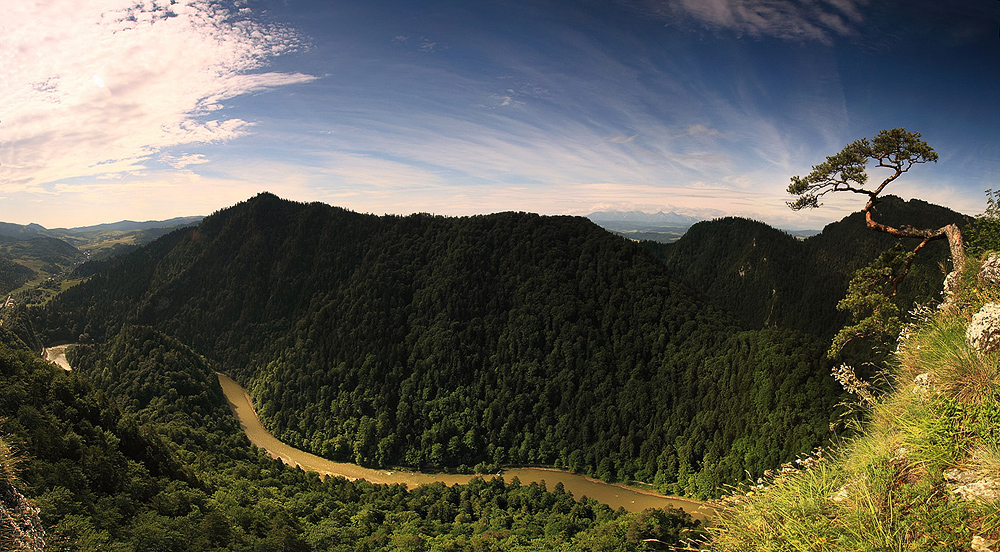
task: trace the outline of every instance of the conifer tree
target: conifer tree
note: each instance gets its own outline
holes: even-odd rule
[[[851,312],[854,322],[841,330],[835,337],[828,356],[835,357],[848,342],[858,338],[894,337],[900,326],[898,309],[889,299],[897,294],[900,283],[909,271],[915,255],[931,241],[941,239],[948,241],[954,272],[960,271],[964,263],[965,254],[961,231],[955,222],[936,228],[917,228],[909,225],[891,226],[875,220],[874,215],[882,193],[888,186],[915,165],[938,160],[938,155],[921,137],[920,133],[896,128],[881,131],[872,139],[863,138],[849,144],[837,154],[830,156],[804,177],[793,176],[787,190],[799,198],[786,203],[794,210],[821,207],[820,198],[832,192],[851,192],[868,197],[863,210],[867,227],[900,238],[913,238],[921,240],[911,252],[895,249],[885,252],[868,266],[858,271],[849,285],[848,295],[838,304],[838,309]],[[873,187],[869,185],[868,164],[875,161],[874,166],[889,169],[891,173]]]
[[[868,196],[864,209],[867,227],[900,238],[914,238],[922,240],[912,252],[917,253],[931,240],[948,239],[954,271],[959,270],[964,262],[964,249],[961,233],[957,225],[953,223],[939,228],[922,229],[907,225],[893,227],[874,220],[874,210],[880,199],[880,195],[887,187],[914,165],[938,161],[938,155],[921,137],[920,132],[909,132],[902,128],[881,131],[872,139],[863,138],[849,144],[840,152],[827,158],[825,162],[815,166],[806,177],[793,176],[788,187],[788,193],[799,196],[796,200],[786,203],[794,210],[821,207],[820,199],[828,193],[845,191]],[[873,188],[868,185],[868,163],[875,160],[875,166],[891,169],[891,173]]]

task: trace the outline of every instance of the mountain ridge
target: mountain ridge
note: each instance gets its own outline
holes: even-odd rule
[[[200,216],[184,216],[161,220],[151,220],[139,222],[128,220],[77,227],[62,227],[48,228],[36,223],[30,223],[26,225],[6,222],[0,222],[0,236],[16,237],[40,235],[51,237],[58,237],[65,233],[77,234],[108,230],[127,231],[189,225],[197,222],[205,217]]]
[[[394,465],[464,469],[507,463],[560,465],[608,479],[649,480],[668,493],[708,495],[720,484],[763,469],[824,439],[838,391],[829,383],[819,341],[784,330],[742,331],[726,315],[692,297],[641,245],[612,235],[583,217],[545,217],[524,212],[465,217],[364,215],[318,203],[297,203],[262,194],[207,217],[199,226],[176,231],[120,259],[49,304],[42,326],[68,330],[49,339],[110,339],[126,324],[151,325],[192,347],[249,388],[264,424],[281,440],[320,455],[371,466]],[[737,390],[760,388],[748,396]]]
[[[826,226],[822,232],[801,240],[784,231],[758,221],[736,217],[726,217],[694,224],[683,237],[671,244],[645,243],[663,261],[672,275],[706,296],[715,305],[734,314],[751,327],[782,326],[796,328],[828,339],[846,322],[846,315],[836,311],[836,304],[844,295],[854,272],[901,240],[866,228],[863,213],[857,212]],[[939,299],[944,273],[938,266],[948,260],[947,245],[940,241],[930,243],[918,256],[899,293],[904,313],[917,303]],[[951,210],[919,200],[904,201],[896,196],[886,196],[881,202],[876,216],[890,225],[915,224],[935,227],[957,221],[964,227],[971,218]]]

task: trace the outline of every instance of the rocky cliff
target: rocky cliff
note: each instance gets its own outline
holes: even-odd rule
[[[14,486],[13,462],[9,448],[5,442],[0,441],[0,550],[15,552],[34,552],[43,550],[45,533],[39,515],[39,509],[24,497]]]

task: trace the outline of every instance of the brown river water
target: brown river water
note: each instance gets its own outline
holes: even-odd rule
[[[380,484],[404,484],[410,488],[441,481],[447,485],[466,484],[474,475],[434,474],[410,471],[372,469],[349,463],[335,462],[292,447],[275,438],[261,423],[254,409],[249,395],[245,389],[226,375],[219,373],[218,379],[234,414],[251,442],[275,458],[280,458],[285,464],[297,466],[325,475],[342,476],[350,480],[363,479]],[[562,483],[566,491],[578,498],[586,496],[615,508],[622,507],[628,511],[637,512],[649,508],[675,507],[683,509],[697,519],[705,520],[714,517],[714,509],[710,504],[674,497],[669,497],[615,484],[609,484],[566,471],[542,468],[513,468],[503,470],[502,477],[508,482],[517,477],[521,483],[543,482],[550,491],[558,483]],[[67,345],[45,348],[45,358],[65,370],[72,369],[64,356]]]
[[[66,358],[66,349],[71,345],[61,345],[44,349],[44,358],[47,360],[56,364],[63,369],[67,371],[72,370]]]
[[[410,487],[437,482],[441,482],[450,485],[467,483],[474,475],[434,474],[411,471],[372,469],[349,463],[335,462],[292,447],[280,441],[262,426],[246,390],[228,376],[220,373],[218,377],[226,397],[235,415],[252,443],[275,458],[279,458],[285,463],[325,475],[342,476],[348,479],[362,479],[381,484],[404,484]],[[714,510],[711,505],[695,501],[649,493],[632,488],[597,481],[578,474],[554,469],[536,468],[503,469],[502,476],[507,482],[517,477],[521,483],[544,482],[550,491],[560,481],[566,490],[578,498],[587,496],[616,508],[621,507],[634,512],[650,508],[674,507],[683,509],[697,519],[713,518]]]

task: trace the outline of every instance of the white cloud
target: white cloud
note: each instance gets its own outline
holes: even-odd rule
[[[313,80],[312,76],[296,73],[255,72],[271,57],[293,50],[302,43],[294,33],[282,27],[253,22],[245,9],[231,13],[215,3],[200,0],[169,5],[131,0],[43,0],[14,3],[6,10],[0,28],[0,80],[5,98],[0,110],[0,186],[6,191],[31,191],[73,178],[131,174],[144,170],[147,160],[163,149],[184,144],[226,141],[249,132],[252,122],[222,116],[223,101],[250,92]]]
[[[183,169],[189,166],[207,163],[210,162],[208,158],[202,154],[189,154],[178,156],[174,156],[165,154],[160,156],[160,160],[170,166],[176,169]]]
[[[688,137],[703,137],[715,139],[723,137],[723,134],[719,131],[713,128],[709,128],[702,124],[694,124],[685,128],[683,136]]]

